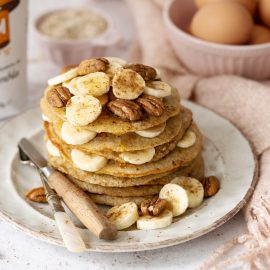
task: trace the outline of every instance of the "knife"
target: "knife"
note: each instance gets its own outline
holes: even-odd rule
[[[96,236],[101,239],[110,240],[114,240],[117,236],[117,231],[114,225],[110,223],[108,219],[84,191],[72,182],[63,174],[49,166],[47,161],[36,149],[28,139],[22,138],[19,143],[18,146],[28,157],[44,176],[44,178],[48,183],[56,192],[62,199],[68,207],[79,220]]]

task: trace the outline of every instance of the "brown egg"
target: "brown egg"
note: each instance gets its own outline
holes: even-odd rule
[[[253,15],[255,12],[257,0],[195,0],[197,7],[200,8],[207,4],[213,3],[216,2],[234,1],[237,2],[242,5],[246,7],[250,12]]]
[[[270,0],[259,0],[258,5],[258,10],[259,16],[263,22],[266,26],[270,27]]]
[[[251,35],[251,37],[249,43],[250,44],[256,44],[269,43],[270,41],[270,30],[266,27],[265,26],[256,24],[257,25],[254,25]]]
[[[192,20],[191,25],[191,33],[195,36],[204,40],[218,43],[235,45],[239,44],[243,44],[249,41],[251,33],[253,26],[253,21],[251,16],[249,12],[241,5],[237,3],[233,2],[229,2],[219,2],[210,4],[203,7],[197,11]]]

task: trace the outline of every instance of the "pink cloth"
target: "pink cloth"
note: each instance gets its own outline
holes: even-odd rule
[[[232,269],[270,269],[270,172],[270,89],[267,82],[261,83],[235,76],[220,76],[209,78],[201,78],[188,72],[182,65],[175,55],[168,39],[163,22],[159,0],[136,0],[138,1],[127,0],[134,14],[135,21],[138,31],[138,45],[134,49],[131,57],[133,61],[139,61],[159,68],[163,72],[163,77],[173,85],[178,88],[182,97],[191,99],[198,103],[215,111],[227,118],[237,126],[249,140],[253,147],[258,157],[259,167],[259,181],[252,197],[244,209],[249,235],[242,235],[237,238],[230,241],[220,248],[202,265],[201,269]],[[244,245],[247,251],[233,258],[222,260],[222,255],[237,245]],[[235,266],[242,262],[242,268],[230,268]]]

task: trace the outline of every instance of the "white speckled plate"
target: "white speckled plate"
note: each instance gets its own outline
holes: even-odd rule
[[[206,166],[206,175],[216,175],[221,181],[221,188],[217,195],[205,201],[199,208],[189,211],[179,218],[170,226],[164,229],[149,231],[141,231],[134,228],[120,232],[117,240],[109,242],[97,239],[87,230],[77,223],[89,250],[104,252],[121,252],[147,250],[166,247],[184,242],[200,236],[216,228],[224,223],[239,211],[251,195],[257,180],[256,162],[251,148],[249,144],[236,127],[226,120],[214,113],[204,108],[189,102],[183,103],[193,111],[195,120],[204,134],[204,149],[203,154]],[[25,192],[34,187],[40,186],[40,181],[35,169],[19,164],[17,153],[17,143],[21,137],[31,138],[41,151],[43,150],[42,122],[38,108],[34,108],[15,118],[3,126],[0,132],[0,162],[1,166],[0,175],[0,216],[7,221],[26,233],[39,239],[58,245],[63,245],[63,243],[48,206],[43,204],[29,204],[24,198]]]

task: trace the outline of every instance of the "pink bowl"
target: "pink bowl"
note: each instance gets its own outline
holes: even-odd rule
[[[193,0],[171,0],[166,2],[163,15],[167,31],[172,45],[177,55],[183,64],[191,71],[199,75],[208,76],[223,74],[234,74],[258,80],[266,79],[270,77],[270,43],[268,43],[257,45],[243,45],[239,46],[233,45],[225,45],[208,42],[197,38],[185,32],[185,31],[189,26],[193,16],[196,11],[196,7]]]
[[[49,59],[57,65],[59,66],[63,66],[72,64],[76,64],[85,59],[95,56],[104,56],[107,49],[120,43],[121,39],[120,35],[114,27],[113,23],[110,17],[106,14],[98,10],[90,8],[89,10],[93,11],[98,14],[106,20],[108,27],[104,32],[97,36],[90,39],[76,40],[62,40],[51,37],[40,32],[38,28],[39,23],[48,15],[65,9],[55,9],[51,11],[48,11],[42,14],[37,17],[34,23],[34,29],[35,35],[40,46],[43,51],[47,57]],[[87,7],[81,7],[76,6],[76,8],[80,8],[87,9]]]

